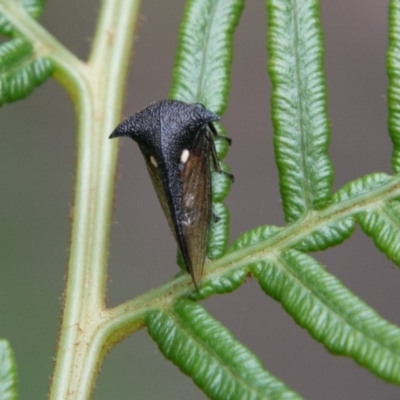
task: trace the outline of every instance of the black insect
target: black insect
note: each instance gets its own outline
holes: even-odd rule
[[[148,170],[160,202],[183,258],[186,268],[191,275],[196,289],[201,279],[206,255],[207,239],[212,216],[211,191],[211,172],[210,157],[216,171],[226,174],[233,180],[232,175],[222,171],[217,156],[213,137],[221,137],[230,143],[230,139],[218,135],[213,123],[220,118],[200,104],[189,104],[174,100],[163,100],[151,105],[123,121],[110,136],[110,138],[128,136],[137,142],[145,159]]]

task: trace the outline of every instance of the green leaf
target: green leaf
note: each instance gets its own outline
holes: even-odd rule
[[[213,211],[218,219],[216,222],[211,223],[209,237],[207,247],[207,254],[208,258],[213,259],[221,257],[225,253],[227,245],[229,238],[229,220],[230,222],[229,212],[228,208],[221,202],[214,202],[212,206],[213,207]]]
[[[353,233],[355,226],[356,218],[352,216],[331,221],[315,230],[309,236],[296,246],[297,249],[305,252],[312,251],[319,251],[341,243]],[[374,173],[358,179],[347,184],[334,195],[331,202],[331,206],[350,200],[354,200],[358,196],[365,196],[371,191],[378,188],[389,181],[391,177],[383,173]]]
[[[393,143],[392,164],[393,171],[396,173],[400,173],[400,2],[397,0],[391,0],[389,4],[389,46],[387,54],[388,95],[388,109],[389,113],[388,118],[388,126],[390,135]]]
[[[289,250],[276,259],[263,259],[252,267],[253,274],[258,279],[263,290],[279,302],[295,320],[299,325],[308,330],[311,335],[325,346],[330,352],[351,357],[358,363],[382,378],[400,385],[400,329],[383,319],[372,309],[351,292],[335,277],[329,274],[322,265],[312,258],[295,250]]]
[[[199,291],[194,291],[190,293],[189,298],[195,301],[202,300],[207,298],[214,294],[222,294],[231,293],[243,284],[250,275],[249,272],[249,268],[241,268],[235,270],[228,273],[225,272],[218,275],[214,273],[212,279],[203,278]]]
[[[325,226],[319,227],[313,231],[311,234],[296,245],[296,249],[303,251],[318,251],[338,244],[342,242],[352,234],[355,224],[354,218],[345,218],[343,219],[329,223]],[[246,248],[267,239],[271,237],[282,229],[274,226],[260,226],[242,234],[235,242],[229,250],[229,252]]]
[[[171,98],[181,100],[189,103],[198,102],[217,114],[222,115],[226,107],[230,83],[229,79],[232,56],[233,33],[238,21],[244,5],[244,0],[190,0],[187,5],[180,31],[180,37],[173,77],[173,84],[170,94]]]
[[[42,12],[44,7],[44,0],[21,0],[22,5],[27,13],[34,19],[38,19]],[[16,33],[13,27],[4,15],[0,13],[0,34],[7,36],[15,36]]]
[[[361,196],[366,195],[370,192],[382,186],[391,180],[390,176],[384,173],[374,173],[365,176],[361,178],[355,180],[348,183],[335,193],[332,199],[332,203],[341,203],[356,198],[357,196]]]
[[[217,171],[212,171],[212,198],[213,202],[222,202],[229,192],[231,187],[232,179],[228,176],[226,174],[220,173]],[[221,169],[226,172],[230,173],[230,168],[224,163],[220,162]]]
[[[177,265],[179,266],[181,270],[187,272],[186,266],[182,255],[180,251],[178,249],[177,253],[176,260]]]
[[[245,265],[241,268],[235,269],[229,272],[223,271],[219,274],[214,273],[212,279],[203,278],[200,289],[199,291],[192,292],[190,295],[190,299],[198,301],[197,300],[205,299],[213,294],[219,293],[217,294],[229,293],[235,290],[246,281],[246,280],[250,275],[250,267]],[[260,226],[244,233],[238,238],[228,251],[228,253],[248,247],[267,239],[277,233],[281,229],[274,226]]]
[[[229,149],[229,145],[227,141],[227,140],[219,138],[214,138],[214,141],[218,158],[220,160],[222,160],[227,154]],[[218,123],[213,123],[216,128],[220,136],[227,136],[226,131],[223,126],[220,123],[216,122]]]
[[[351,236],[355,227],[355,218],[351,217],[347,217],[340,220],[331,221],[319,227],[311,232],[311,234],[301,241],[296,247],[296,249],[306,252],[314,252],[323,250],[341,243]]]
[[[327,102],[326,85],[323,69],[323,43],[319,17],[319,0],[267,0],[269,32],[268,36],[269,72],[273,86],[272,101],[272,117],[275,131],[274,142],[276,158],[280,179],[280,188],[286,220],[292,222],[304,216],[308,211],[323,208],[330,198],[333,175],[332,165],[327,151],[330,139],[330,126],[327,114]]]
[[[231,400],[258,399],[300,399],[301,397],[286,387],[282,382],[266,371],[258,358],[242,344],[236,340],[226,328],[210,316],[201,306],[186,300],[177,302],[171,314],[161,311],[151,312],[146,319],[149,334],[158,345],[162,353],[186,374],[191,377],[198,387],[211,399]]]
[[[222,294],[231,293],[244,283],[250,275],[249,268],[244,267],[239,269],[235,269],[227,273],[226,271],[221,271],[221,274],[213,273],[212,279],[208,279],[207,277],[203,277],[199,290],[191,292],[188,297],[192,300],[197,301],[205,299],[209,297],[214,294]]]
[[[180,31],[178,48],[173,76],[173,84],[170,93],[171,98],[191,103],[198,102],[219,115],[223,113],[226,107],[230,83],[230,73],[232,57],[233,34],[244,5],[244,0],[190,0],[187,4]],[[224,254],[228,240],[229,228],[229,212],[222,202],[230,189],[230,183],[225,175],[213,173],[212,191],[213,195],[212,207],[215,214],[220,218],[218,222],[211,224],[208,242],[207,255],[211,259],[219,257]],[[226,140],[216,138],[215,142],[218,158],[222,159],[226,154],[229,146]],[[220,124],[215,124],[220,136],[227,136]],[[227,166],[223,166],[223,170],[229,170]]]
[[[357,215],[358,220],[363,231],[374,240],[375,245],[391,260],[395,262],[397,266],[400,266],[400,204],[397,200],[388,204],[383,204],[379,207],[362,212]]]
[[[0,45],[0,105],[5,103],[19,100],[26,97],[32,92],[34,88],[38,86],[46,80],[53,72],[53,67],[51,63],[48,59],[37,57],[30,43],[23,39],[17,38],[6,42]]]
[[[258,243],[271,237],[281,230],[281,228],[275,226],[269,225],[264,226],[256,227],[244,233],[238,237],[229,250],[231,252],[246,248],[253,245]]]
[[[0,400],[15,400],[18,398],[17,393],[17,378],[16,365],[13,352],[10,345],[8,341],[0,338]]]

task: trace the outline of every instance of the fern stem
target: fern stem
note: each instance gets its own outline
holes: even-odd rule
[[[61,80],[66,87],[75,87],[72,92],[77,103],[77,126],[78,159],[69,266],[64,308],[54,375],[50,392],[50,399],[71,399],[82,400],[90,398],[93,386],[105,352],[107,336],[98,334],[108,314],[104,312],[105,303],[106,272],[108,256],[108,245],[112,207],[113,185],[116,165],[117,145],[108,141],[108,135],[116,124],[121,112],[124,88],[134,29],[138,14],[139,0],[104,0],[101,9],[92,52],[88,62],[85,66],[86,73],[75,75],[61,73]]]
[[[227,277],[234,272],[245,268],[244,277],[248,271],[248,266],[268,256],[274,257],[299,243],[313,232],[336,221],[350,217],[354,217],[359,213],[369,209],[380,208],[386,203],[400,196],[400,176],[395,176],[377,188],[358,196],[333,204],[323,210],[311,212],[306,219],[300,220],[279,230],[276,234],[253,245],[231,252],[218,259],[207,264],[202,281],[202,287]],[[202,297],[202,293],[195,292],[190,278],[187,274],[182,274],[169,282],[151,291],[119,305],[112,309],[106,310],[107,317],[104,324],[104,330],[110,332],[119,330],[121,334],[119,341],[127,336],[121,327],[130,327],[129,333],[139,328],[143,323],[143,317],[148,311],[167,307],[173,302],[180,298],[194,295],[194,298]],[[204,292],[207,298],[207,288]]]

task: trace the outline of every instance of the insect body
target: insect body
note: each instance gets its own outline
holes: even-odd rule
[[[196,288],[201,280],[205,260],[208,234],[212,216],[211,197],[211,162],[217,171],[229,175],[233,180],[233,176],[221,170],[212,136],[220,137],[212,123],[220,118],[200,104],[189,104],[174,100],[164,100],[153,104],[123,121],[110,136],[110,138],[128,136],[137,142],[145,159],[148,170],[160,202],[183,258],[186,268],[191,275]],[[226,140],[230,143],[230,139],[222,137]]]

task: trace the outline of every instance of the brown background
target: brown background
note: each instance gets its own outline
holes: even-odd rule
[[[1,191],[0,230],[0,249],[2,256],[0,284],[0,336],[9,338],[15,350],[18,363],[21,399],[40,399],[45,397],[52,366],[69,237],[68,215],[71,204],[74,169],[74,113],[66,93],[51,79],[24,102],[4,106],[1,113],[0,174]],[[391,145],[387,132],[385,53],[387,45],[387,0],[323,0],[321,4],[326,47],[326,71],[329,88],[329,111],[332,124],[332,141],[330,153],[335,167],[334,189],[338,188],[348,181],[374,171],[390,172]],[[274,161],[269,101],[271,86],[266,71],[266,17],[263,1],[248,0],[236,36],[229,107],[222,120],[234,142],[227,160],[237,178],[227,201],[231,211],[231,241],[248,228],[267,223],[280,225],[284,223],[279,194],[277,170]],[[400,394],[399,388],[379,380],[349,359],[333,356],[293,322],[278,303],[263,294],[255,281],[250,281],[231,295],[213,297],[202,304],[218,319],[224,323],[263,360],[266,368],[308,399],[397,399]],[[178,270],[174,264],[176,247],[154,193],[142,159],[134,142],[122,139],[110,264],[108,301],[113,305],[165,282]],[[106,360],[95,391],[95,399],[201,399],[205,397],[190,380],[164,359],[144,329],[117,347]],[[133,63],[126,93],[125,115],[129,115],[152,102],[166,97],[170,86],[179,23],[185,1],[143,1]],[[400,272],[373,246],[372,241],[357,229],[354,235],[341,246],[315,256],[351,289],[391,322],[400,324]],[[96,1],[49,0],[41,21],[52,33],[84,59],[89,49],[98,5]]]

